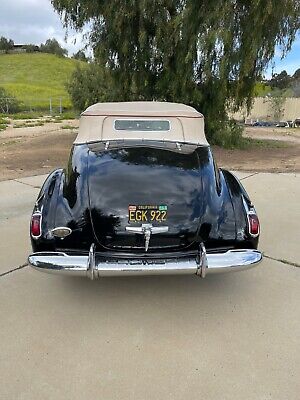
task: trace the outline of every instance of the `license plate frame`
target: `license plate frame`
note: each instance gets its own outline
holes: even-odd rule
[[[132,204],[128,206],[128,223],[155,223],[153,222],[159,223],[166,222],[168,217],[168,206],[164,204],[156,205],[132,205]]]

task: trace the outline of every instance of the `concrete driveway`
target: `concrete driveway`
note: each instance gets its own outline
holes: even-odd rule
[[[300,219],[300,175],[282,174],[238,174],[256,205],[262,224],[261,248],[267,256],[260,266],[247,272],[210,276],[203,280],[192,276],[182,277],[114,278],[96,281],[47,275],[32,270],[26,265],[26,257],[30,249],[28,237],[28,219],[43,177],[34,177],[0,183],[0,399],[56,399],[123,399],[178,399],[199,400],[254,399],[258,400],[279,399],[299,400],[300,389],[300,267],[299,223]]]

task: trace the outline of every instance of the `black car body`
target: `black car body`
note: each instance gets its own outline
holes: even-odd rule
[[[166,103],[141,103],[99,104],[90,108],[82,116],[93,117],[93,123],[84,121],[82,130],[72,148],[67,168],[54,171],[46,180],[36,201],[31,220],[31,240],[34,253],[29,258],[29,263],[35,268],[46,272],[85,275],[91,278],[115,275],[193,273],[204,277],[206,273],[245,269],[257,264],[263,256],[257,250],[259,234],[259,224],[256,212],[245,190],[237,178],[230,172],[217,167],[203,132],[203,117],[190,107]],[[95,133],[97,121],[102,122],[101,135]],[[199,140],[193,140],[199,128]],[[190,139],[184,128],[191,129]],[[176,122],[181,119],[183,127]]]

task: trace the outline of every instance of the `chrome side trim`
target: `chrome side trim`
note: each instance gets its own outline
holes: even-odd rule
[[[208,266],[208,263],[206,249],[203,242],[201,242],[200,245],[199,261],[200,267],[199,269],[200,273],[199,275],[203,278],[205,278]]]
[[[247,249],[237,250],[230,250],[224,253],[208,254],[204,257],[205,253],[202,253],[202,264],[195,258],[169,259],[165,260],[143,259],[132,259],[124,260],[112,259],[108,260],[101,256],[95,256],[95,246],[92,245],[88,256],[72,256],[64,253],[52,252],[46,252],[34,253],[28,257],[28,261],[31,266],[37,270],[50,273],[80,276],[87,276],[91,279],[107,276],[142,275],[192,274],[197,274],[203,277],[207,274],[249,269],[259,263],[262,259],[262,255],[259,251]],[[206,258],[207,264],[204,263]],[[201,275],[199,272],[200,267]]]
[[[96,267],[95,258],[95,245],[93,242],[90,248],[87,263],[87,276],[92,280],[94,280]]]

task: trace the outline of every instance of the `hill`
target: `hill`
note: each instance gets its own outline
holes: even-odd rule
[[[4,87],[8,92],[14,96],[24,104],[24,109],[45,109],[49,108],[49,98],[52,98],[53,107],[59,106],[59,98],[62,98],[62,104],[64,108],[71,108],[71,102],[65,87],[66,83],[77,64],[84,64],[74,59],[58,57],[52,54],[30,53],[26,54],[4,54],[0,55],[0,87]]]

